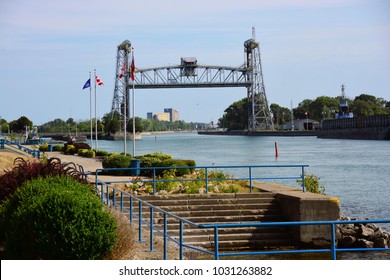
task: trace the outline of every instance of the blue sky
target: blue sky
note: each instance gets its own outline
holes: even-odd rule
[[[296,0],[186,1],[182,0],[166,1],[149,0],[137,1],[70,0],[62,1],[40,0],[0,0],[0,116],[10,122],[24,115],[38,125],[57,118],[65,120],[71,117],[77,121],[89,119],[89,90],[81,90],[93,68],[106,85],[98,88],[97,108],[98,118],[111,111],[114,88],[117,45],[126,40],[130,40],[135,50],[135,63],[137,68],[179,64],[181,57],[195,56],[200,64],[239,66],[244,60],[243,42],[251,37],[252,26],[256,27],[256,38],[260,43],[263,72],[268,101],[289,108],[292,101],[294,107],[304,99],[313,99],[320,95],[339,96],[341,84],[346,84],[346,95],[351,98],[364,93],[390,100],[390,0]],[[230,104],[246,96],[246,89],[242,88],[226,89],[188,89],[136,90],[136,115],[145,119],[147,111],[160,112],[169,107],[179,110],[181,119],[187,121],[216,122]]]

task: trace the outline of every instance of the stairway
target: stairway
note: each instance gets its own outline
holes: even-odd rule
[[[151,204],[195,223],[204,224],[215,224],[284,221],[281,211],[275,201],[274,194],[266,192],[260,193],[218,194],[186,195],[155,195],[139,196],[139,198]],[[226,228],[218,230],[219,248],[223,250],[246,250],[272,248],[283,246],[290,246],[294,244],[287,227],[243,227],[241,228]],[[183,226],[184,232],[184,242],[188,245],[197,246],[209,249],[214,247],[214,229],[198,229],[184,222]],[[167,216],[168,234],[179,241],[179,222],[177,219]],[[154,226],[162,230],[163,226],[163,214],[158,211],[154,211]],[[150,207],[144,205],[142,210],[144,219],[149,222],[149,211]],[[135,200],[133,204],[135,214],[138,214],[139,204]],[[128,198],[124,203],[125,207],[129,207]]]

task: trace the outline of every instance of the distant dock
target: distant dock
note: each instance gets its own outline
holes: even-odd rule
[[[198,134],[211,135],[217,135],[238,136],[279,136],[283,137],[304,136],[317,136],[317,131],[315,130],[310,130],[306,131],[302,130],[289,131],[275,130],[264,130],[258,131],[236,130],[224,131],[220,130],[201,130],[203,131],[198,131]]]

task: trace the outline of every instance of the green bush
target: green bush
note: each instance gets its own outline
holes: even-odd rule
[[[57,144],[59,145],[54,145],[52,149],[54,150],[52,151],[63,151],[64,147],[65,146],[61,145]]]
[[[307,192],[309,192],[319,194],[325,194],[325,187],[322,185],[321,185],[319,181],[321,179],[317,176],[312,174],[306,174],[305,172],[305,188]],[[297,180],[298,183],[302,184],[302,180]]]
[[[79,149],[77,153],[78,153],[79,156],[90,158],[94,158],[95,156],[95,152],[93,150],[83,149]]]
[[[16,191],[12,197],[6,201],[0,209],[0,238],[4,251],[5,258],[10,259],[100,259],[109,254],[116,241],[116,222],[104,208],[98,197],[91,192],[88,185],[80,183],[68,177],[57,177],[48,178],[29,181]]]
[[[183,166],[187,166],[190,168],[179,168],[175,169],[175,176],[181,176],[192,173],[196,165],[194,160],[180,160],[174,159],[170,154],[156,153],[147,154],[140,156],[135,157],[140,160],[140,166],[145,168],[152,167],[166,167]],[[149,176],[149,177],[153,176],[152,170],[148,169],[144,169],[146,170],[141,170],[141,175],[144,176]],[[156,176],[163,176],[164,172],[170,169],[156,169]]]
[[[102,161],[102,164],[103,168],[129,168],[132,157],[120,154],[112,154],[112,155],[104,157]],[[109,171],[105,173],[107,173],[113,175],[129,175],[129,171],[121,170],[123,171]]]
[[[44,152],[47,151],[48,151],[48,144],[49,143],[45,142],[39,146],[39,150]]]
[[[76,153],[76,149],[74,145],[67,145],[66,147],[65,154],[72,155],[74,155]]]
[[[95,150],[95,155],[98,156],[107,156],[110,154],[106,151],[102,150]]]

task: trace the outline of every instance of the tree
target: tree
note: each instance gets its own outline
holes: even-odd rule
[[[272,103],[270,106],[270,110],[273,115],[274,126],[275,125],[280,125],[291,121],[291,110],[290,110],[287,108],[279,106],[278,104]]]
[[[114,134],[120,131],[120,118],[119,113],[115,111],[112,117],[111,114],[112,113],[108,113],[103,116],[102,121],[102,122],[104,126],[104,131],[107,135]]]
[[[218,124],[221,127],[225,128],[229,130],[239,130],[246,129],[248,126],[248,105],[247,98],[245,98],[231,104],[224,112],[224,115],[219,119]]]
[[[138,133],[143,132],[144,130],[142,123],[142,119],[138,117],[135,117],[135,132]],[[128,120],[127,125],[127,132],[133,133],[133,118],[132,118]]]
[[[354,116],[360,116],[379,115],[383,115],[390,114],[390,109],[386,107],[387,101],[382,98],[377,98],[374,96],[366,94],[361,94],[355,98],[351,105],[351,109],[353,110],[354,114]]]
[[[32,128],[33,124],[27,117],[23,116],[17,120],[11,121],[9,125],[10,130],[21,133],[21,132],[25,131],[26,127]]]
[[[334,112],[338,111],[340,99],[342,97],[336,97],[320,96],[310,103],[309,108],[310,118],[316,120],[320,120],[326,118],[331,118],[333,113]]]

